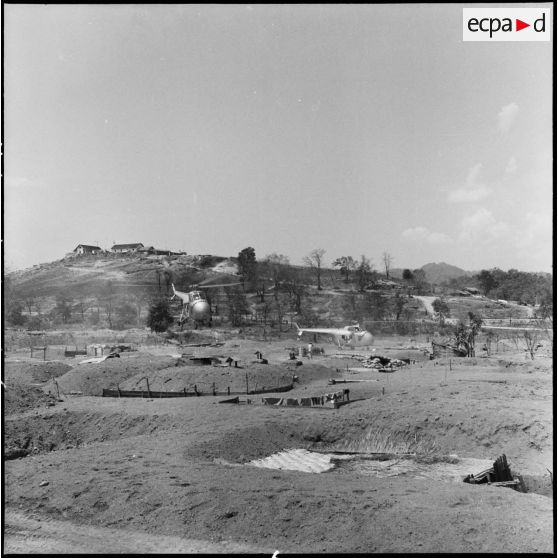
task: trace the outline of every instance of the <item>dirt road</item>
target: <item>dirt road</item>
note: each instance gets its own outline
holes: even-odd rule
[[[27,554],[94,554],[171,553],[176,554],[207,553],[273,553],[273,549],[250,545],[236,543],[232,541],[215,542],[169,536],[150,535],[144,532],[125,529],[112,529],[104,527],[73,525],[69,530],[68,522],[49,519],[32,518],[24,514],[15,512],[7,512],[5,516],[4,530],[5,536],[4,553]]]

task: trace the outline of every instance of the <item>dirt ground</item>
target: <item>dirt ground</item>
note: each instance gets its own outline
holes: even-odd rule
[[[297,366],[288,357],[290,342],[229,341],[217,348],[195,348],[196,353],[240,356],[242,369],[176,366],[177,347],[142,350],[97,364],[23,362],[16,355],[7,356],[4,377],[5,501],[4,552],[20,553],[188,552],[192,553],[355,552],[396,553],[437,552],[552,552],[553,546],[553,380],[551,355],[541,351],[533,362],[520,351],[501,353],[487,358],[427,360],[420,348],[396,337],[378,340],[373,354],[418,361],[388,374],[365,368],[349,349],[340,354],[333,345],[323,345],[326,353]],[[322,474],[254,467],[248,463],[288,449],[324,451],[412,454],[425,465],[467,458],[492,460],[505,453],[514,475],[520,475],[528,492],[486,485],[472,485],[451,479],[402,474],[378,476],[361,467],[335,467]],[[181,390],[180,381],[213,382],[212,375],[226,373],[226,380],[241,386],[249,373],[263,385],[294,373],[299,378],[288,398],[307,397],[349,387],[351,402],[336,409],[267,406],[254,394],[250,405],[220,404],[227,397],[211,396],[166,399],[104,398],[94,395],[113,382],[134,383],[141,375]],[[55,376],[64,390],[60,396],[47,395]],[[270,361],[268,366],[251,363],[257,349]],[[329,378],[348,382],[328,385]]]

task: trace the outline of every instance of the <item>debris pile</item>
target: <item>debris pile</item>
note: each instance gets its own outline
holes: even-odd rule
[[[219,403],[245,404],[258,404],[278,406],[299,407],[306,407],[337,408],[342,405],[350,402],[349,389],[344,389],[339,391],[318,396],[314,396],[299,398],[265,397],[261,399],[261,403],[253,399],[249,398],[236,397],[229,399],[220,401]]]
[[[520,488],[521,482],[519,478],[514,478],[511,473],[505,453],[494,461],[493,466],[476,474],[469,474],[463,479],[465,483],[474,484],[490,484],[494,486],[503,486],[510,487],[516,490]]]
[[[117,352],[111,352],[110,354],[100,357],[94,357],[89,359],[85,359],[81,361],[78,363],[79,365],[86,364],[97,364],[103,362],[108,359],[113,358],[120,358],[120,354]]]
[[[429,358],[432,360],[436,358],[443,358],[447,356],[466,357],[467,355],[467,351],[464,347],[456,345],[453,341],[448,340],[443,342],[439,343],[432,341],[432,352]]]
[[[407,358],[403,359],[391,359],[387,357],[375,356],[364,362],[363,365],[366,368],[375,369],[386,372],[389,371],[393,371],[398,368],[405,366],[414,362]]]

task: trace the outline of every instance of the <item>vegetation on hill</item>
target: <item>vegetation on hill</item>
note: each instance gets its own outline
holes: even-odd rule
[[[305,267],[292,265],[287,256],[274,253],[258,259],[253,247],[247,247],[239,252],[236,258],[176,255],[169,256],[111,255],[74,257],[5,276],[4,314],[7,325],[34,330],[68,326],[107,327],[115,330],[149,326],[158,331],[165,331],[180,314],[181,301],[171,299],[173,282],[177,289],[187,291],[201,283],[215,287],[204,289],[213,312],[215,326],[228,325],[234,327],[253,325],[280,332],[286,322],[297,321],[306,326],[321,325],[343,325],[355,320],[375,331],[385,327],[394,332],[411,333],[418,320],[436,322],[421,301],[413,296],[437,294],[438,300],[434,309],[440,317],[467,320],[468,311],[486,317],[513,317],[517,311],[481,297],[450,298],[451,293],[469,295],[462,289],[476,287],[488,297],[519,301],[524,304],[540,304],[537,310],[539,316],[550,317],[553,310],[553,289],[550,275],[491,269],[472,275],[448,264],[428,264],[419,269],[403,269],[400,274],[384,266],[385,274],[375,270],[370,260],[363,255],[358,259],[346,255],[335,259],[330,268],[324,265],[324,249],[314,249],[307,258]],[[435,269],[444,280],[434,286],[430,281]],[[236,278],[229,274],[238,268]]]
[[[518,301],[529,304],[534,304],[544,299],[552,298],[552,277],[548,274],[527,273],[512,269],[507,272],[495,268],[491,270],[482,270],[475,278],[480,288],[484,294],[493,298]]]

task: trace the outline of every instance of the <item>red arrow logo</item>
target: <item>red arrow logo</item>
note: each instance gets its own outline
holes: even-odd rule
[[[530,24],[526,23],[525,22],[521,20],[516,18],[516,32],[526,28],[530,26]]]

